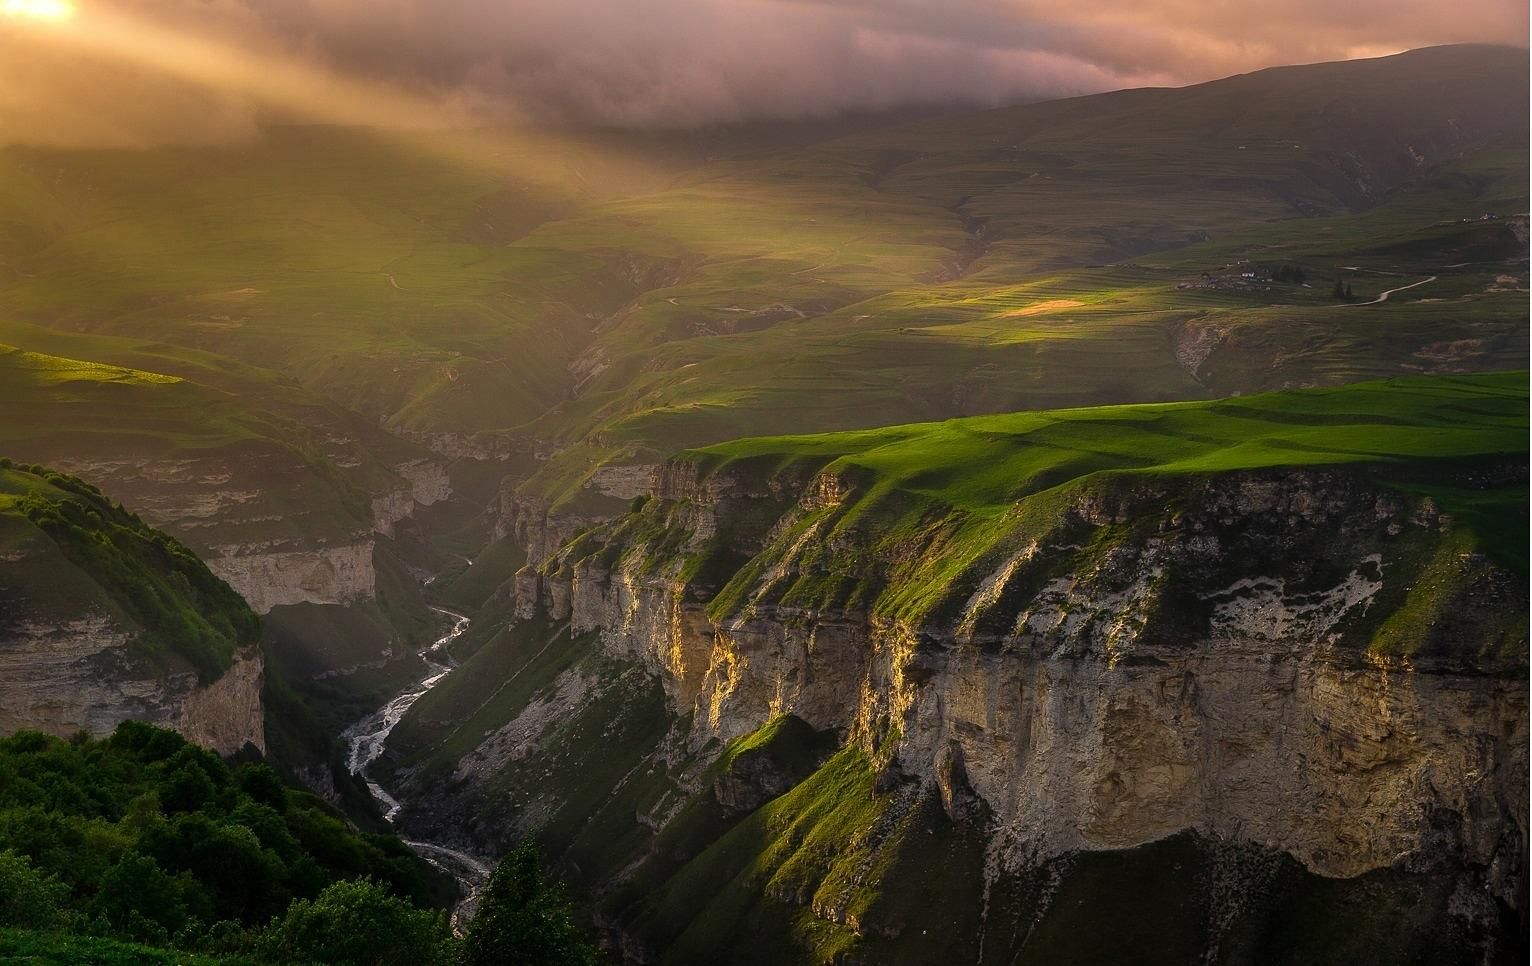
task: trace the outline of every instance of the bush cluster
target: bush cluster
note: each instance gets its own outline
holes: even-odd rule
[[[229,763],[166,729],[128,721],[107,739],[60,739],[29,731],[0,740],[0,928],[101,937],[201,953],[233,963],[321,963],[345,966],[442,966],[499,962],[579,966],[595,961],[557,882],[545,877],[530,845],[514,851],[493,875],[466,943],[453,938],[442,904],[442,879],[394,836],[359,833],[324,801],[288,786],[264,762]]]

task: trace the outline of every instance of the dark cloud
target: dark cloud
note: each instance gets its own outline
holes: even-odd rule
[[[1520,0],[1465,0],[1452,4],[1414,0],[1292,0],[1276,8],[1222,0],[688,0],[80,0],[81,14],[69,31],[89,30],[95,17],[116,17],[207,40],[261,62],[296,66],[348,86],[351,101],[363,85],[484,116],[655,126],[753,118],[823,116],[842,111],[958,101],[989,104],[1147,84],[1181,84],[1275,64],[1346,58],[1449,42],[1524,43],[1528,6]],[[263,93],[258,77],[193,77],[176,64],[147,57],[114,64],[111,50],[70,51],[56,39],[0,25],[0,122],[14,138],[19,117],[36,126],[40,102],[76,127],[101,111],[102,92],[130,75],[139,106],[112,118],[115,130],[143,127],[154,138],[157,99],[174,103],[178,122],[205,110],[213,130],[238,130],[241,110],[260,110]],[[49,82],[49,65],[72,76]]]

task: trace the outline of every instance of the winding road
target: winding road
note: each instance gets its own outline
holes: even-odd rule
[[[1374,299],[1366,302],[1357,303],[1352,307],[1357,307],[1385,302],[1392,294],[1426,284],[1433,281],[1437,280],[1438,276],[1431,276],[1419,281],[1382,292],[1381,294]]]

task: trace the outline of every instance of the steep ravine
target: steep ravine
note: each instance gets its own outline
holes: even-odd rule
[[[449,648],[471,625],[470,617],[439,607],[431,608],[452,621],[450,630],[418,653],[425,669],[421,678],[405,688],[376,712],[357,722],[341,736],[347,748],[346,765],[349,771],[364,783],[386,821],[392,824],[403,805],[369,774],[369,767],[382,752],[389,734],[413,705],[451,672],[453,666]],[[490,871],[484,861],[461,850],[437,843],[404,838],[404,842],[419,855],[457,880],[465,898],[454,912],[454,926],[460,927],[465,913],[469,916]]]
[[[705,472],[683,459],[660,470],[654,499],[616,523],[590,531],[515,582],[516,608],[533,639],[509,649],[586,647],[462,755],[418,755],[404,766],[405,825],[495,847],[529,833],[563,856],[635,961],[757,961],[721,935],[778,924],[798,960],[921,962],[922,936],[942,935],[959,961],[1032,961],[1065,912],[1049,897],[1131,871],[1153,892],[1186,869],[1193,946],[1209,961],[1244,961],[1238,951],[1290,919],[1319,936],[1350,915],[1356,936],[1392,936],[1396,952],[1435,942],[1446,961],[1504,961],[1526,909],[1527,746],[1525,582],[1475,546],[1450,512],[1367,468],[1272,469],[1193,477],[1108,479],[1059,491],[1046,514],[1015,514],[1007,539],[933,597],[917,620],[886,606],[912,561],[947,553],[952,536],[932,519],[894,543],[874,543],[875,525],[841,526],[860,481],[830,473]],[[585,786],[560,770],[591,767],[569,734],[580,727],[643,746],[594,806],[569,805]],[[835,758],[793,756],[760,736],[785,719],[844,747]],[[1522,486],[1524,460],[1465,466],[1454,484]],[[615,840],[601,870],[585,837],[624,810],[636,827]],[[939,904],[900,898],[900,878],[932,876],[930,861],[945,863]],[[669,721],[635,727],[633,711],[648,686],[661,690]],[[1365,914],[1307,911],[1300,897],[1326,893]],[[800,830],[778,846],[743,845],[783,821]],[[569,644],[535,637],[540,620],[570,627]],[[919,830],[946,844],[940,859],[918,857]],[[575,720],[603,701],[615,708],[606,723]],[[731,865],[727,854],[742,847],[762,857],[753,865]],[[874,803],[866,815],[844,815],[861,794]],[[1391,927],[1382,910],[1414,909]],[[517,774],[553,775],[540,789]],[[1294,939],[1292,962],[1314,951]]]
[[[404,804],[397,821],[410,835],[492,856],[528,836],[542,846],[627,960],[665,963],[1516,962],[1526,949],[1528,793],[1525,378],[1515,374],[1397,381],[1197,403],[1014,414],[838,434],[741,440],[682,454],[625,486],[627,513],[576,523],[532,508],[509,519],[532,561],[483,605],[461,663],[399,721],[375,766]]]

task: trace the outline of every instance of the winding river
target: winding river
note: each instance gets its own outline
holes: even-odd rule
[[[347,769],[362,780],[381,809],[385,820],[393,825],[402,804],[368,775],[368,768],[381,754],[392,730],[415,703],[451,672],[453,664],[447,648],[469,628],[471,621],[467,616],[433,605],[432,610],[452,619],[454,623],[449,631],[418,653],[425,666],[424,674],[377,710],[353,725],[342,735],[348,746]],[[412,840],[401,836],[401,840],[423,858],[454,877],[462,887],[466,896],[453,913],[454,928],[460,929],[476,905],[478,895],[491,871],[486,863],[467,853],[435,843]]]

